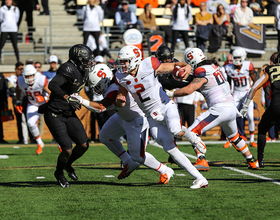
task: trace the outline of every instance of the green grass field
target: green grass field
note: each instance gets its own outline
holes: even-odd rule
[[[73,164],[80,181],[75,182],[71,181],[71,188],[61,188],[57,183],[53,175],[59,150],[54,146],[46,145],[41,155],[35,155],[36,145],[25,146],[21,145],[15,149],[13,144],[0,146],[0,155],[7,155],[8,159],[0,159],[0,170],[1,174],[0,189],[1,194],[0,199],[0,219],[113,219],[232,219],[280,219],[280,143],[268,143],[265,149],[265,168],[260,170],[248,170],[243,156],[232,147],[228,149],[224,149],[221,144],[208,144],[206,157],[210,165],[210,172],[202,172],[209,182],[209,188],[193,190],[189,188],[194,180],[186,171],[181,169],[176,164],[166,164],[175,170],[175,175],[167,185],[157,185],[159,178],[158,173],[142,166],[127,178],[119,181],[117,177],[121,171],[119,160],[103,145],[91,145],[87,153]],[[160,161],[166,163],[168,156],[161,148],[148,144],[147,151],[151,153]],[[181,151],[190,155],[190,160],[195,163],[193,149],[188,145],[178,145]],[[256,155],[257,149],[250,148],[251,152]]]

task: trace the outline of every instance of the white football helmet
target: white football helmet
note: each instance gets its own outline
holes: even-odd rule
[[[29,85],[33,85],[35,81],[36,77],[37,70],[35,68],[32,64],[29,64],[25,66],[23,70],[22,75],[24,77],[25,83],[27,83]]]
[[[138,66],[140,65],[142,58],[141,51],[138,47],[134,46],[125,46],[119,51],[117,61],[117,68],[120,69],[121,67],[122,72],[126,73],[130,73],[132,71]],[[126,64],[127,60],[129,64]]]
[[[232,53],[233,63],[235,66],[241,66],[245,60],[246,58],[246,51],[244,49],[240,48],[237,48],[239,49],[235,49]]]
[[[206,58],[202,50],[198,48],[187,48],[185,51],[184,56],[186,64],[187,63],[192,66],[192,70],[194,70],[197,66],[200,63],[204,60],[206,59]]]
[[[88,82],[89,86],[93,91],[95,94],[100,95],[106,92],[106,91],[110,85],[113,78],[113,74],[110,68],[105,64],[96,64],[89,72],[89,77]]]

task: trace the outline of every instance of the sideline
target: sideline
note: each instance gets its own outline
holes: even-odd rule
[[[274,179],[269,178],[246,171],[240,170],[235,168],[222,165],[218,164],[214,164],[211,166],[217,166],[222,168],[227,169],[244,174],[245,175],[251,176],[257,178],[269,181],[275,184],[280,185],[280,181],[278,181]],[[188,157],[188,158],[197,159],[197,157],[193,155],[186,153],[185,153],[181,151],[184,155]],[[149,145],[152,145],[159,148],[163,148],[163,147],[155,142],[155,143]],[[179,144],[177,142],[177,145],[181,145],[183,144],[183,142],[179,142]],[[189,143],[190,142],[185,142],[185,144]],[[206,144],[207,144],[207,142],[203,142]],[[220,143],[221,143],[221,141],[217,142]],[[274,143],[276,142],[271,142]],[[213,143],[212,141],[211,143]]]

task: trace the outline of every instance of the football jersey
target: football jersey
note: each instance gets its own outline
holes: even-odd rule
[[[45,103],[46,102],[43,102],[37,103],[36,98],[36,96],[42,96],[43,90],[44,88],[48,83],[46,76],[43,75],[37,72],[34,84],[30,86],[26,83],[23,76],[18,77],[17,86],[25,93],[28,98],[28,103],[30,103],[36,106],[39,106]]]
[[[225,66],[225,70],[228,76],[231,77],[234,83],[234,91],[249,91],[251,86],[250,81],[250,73],[248,73],[252,70],[254,70],[254,68],[253,64],[249,61],[244,61],[240,70],[239,71],[235,69],[233,64],[228,64]]]
[[[275,105],[279,105],[280,103],[280,65],[271,65],[267,67],[266,66],[265,72],[269,75],[269,79],[271,83],[271,104]]]
[[[155,57],[149,57],[144,59],[139,66],[136,76],[132,76],[129,74],[122,73],[120,70],[116,72],[116,77],[117,83],[127,89],[131,94],[140,108],[146,115],[150,115],[150,113],[154,110],[162,108],[164,105],[170,101],[169,97],[165,93],[162,88],[162,86],[158,80],[157,76],[155,75],[155,71],[161,64],[159,60]]]
[[[209,108],[214,105],[220,103],[233,103],[234,101],[233,97],[230,92],[230,88],[229,84],[225,79],[222,72],[219,67],[213,64],[211,65],[206,65],[199,67],[194,70],[194,77],[204,77],[207,79],[207,83],[206,83],[199,89],[200,91],[203,95],[206,101]]]
[[[128,122],[140,116],[144,116],[144,114],[142,110],[139,107],[133,98],[130,93],[128,93],[126,98],[126,102],[124,107],[120,108],[121,107],[116,107],[114,108],[117,113],[123,120]],[[119,86],[114,83],[112,84],[111,84],[104,94],[104,97],[108,99],[114,104],[115,104],[115,99],[119,89]]]

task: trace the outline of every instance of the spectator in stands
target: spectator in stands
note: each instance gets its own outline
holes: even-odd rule
[[[24,68],[24,64],[20,62],[17,62],[15,65],[15,74],[12,75],[6,78],[7,82],[8,92],[8,96],[12,98],[12,102],[14,107],[14,113],[16,117],[17,126],[18,134],[18,140],[17,144],[28,144],[28,131],[27,124],[25,123],[23,123],[22,117],[25,117],[24,114],[19,114],[16,110],[15,108],[17,103],[16,102],[16,94],[15,89],[17,85],[17,78],[22,75],[23,70]],[[20,100],[22,100],[24,95],[22,91]]]
[[[38,15],[49,15],[49,11],[48,0],[41,0],[42,8],[43,6],[43,11],[39,13],[41,14]]]
[[[156,19],[155,21],[156,16],[155,15],[151,13],[152,7],[152,5],[148,3],[149,4],[146,4],[144,8],[144,12],[139,16],[139,20],[141,20],[143,25],[143,28],[146,29],[150,30],[152,32],[157,30]]]
[[[209,0],[206,2],[207,6],[207,11],[212,14],[214,14],[218,11],[217,10],[218,5],[222,4],[224,6],[225,12],[226,13],[230,14],[231,13],[231,9],[229,5],[226,1],[222,0]]]
[[[18,29],[17,22],[18,22],[20,13],[18,7],[14,6],[14,4],[13,0],[6,0],[5,2],[6,4],[0,8],[0,22],[1,26],[0,47],[0,59],[1,57],[2,50],[6,42],[8,35],[10,36],[14,50],[17,61],[18,63],[20,59],[19,56],[19,52],[17,44]]]
[[[38,0],[19,0],[18,3],[18,7],[20,11],[20,15],[18,23],[18,27],[20,26],[24,11],[26,12],[26,18],[28,29],[28,33],[27,37],[28,37],[30,42],[33,41],[33,34],[34,30],[33,23],[33,9],[40,10],[40,6],[38,2]]]
[[[50,69],[48,71],[44,71],[42,74],[46,76],[49,84],[50,80],[51,81],[56,74],[57,71],[58,59],[56,55],[51,55],[49,58]]]
[[[130,11],[129,10],[128,5],[129,7],[129,2],[125,0],[121,2],[122,8],[117,11],[115,15],[115,22],[116,24],[119,28],[121,33],[122,33],[127,29],[132,28],[136,28],[137,24],[137,18],[135,13]]]
[[[179,38],[179,33],[182,37],[185,45],[185,48],[189,47],[189,43],[188,42],[189,38],[188,36],[188,32],[190,28],[189,23],[191,21],[192,17],[191,8],[186,2],[186,0],[179,0],[177,4],[173,7],[172,14],[173,27],[172,28],[172,43],[171,50],[175,52],[175,48],[177,41],[178,36]]]
[[[229,14],[225,12],[224,6],[220,4],[220,5],[217,6],[217,12],[213,15],[214,19],[214,24],[212,27],[212,29],[209,36],[209,49],[208,47],[209,52],[213,53],[217,51],[220,47],[221,46],[222,38],[227,35],[228,28],[227,30],[227,28],[230,23],[230,18]]]
[[[267,9],[267,13],[266,16],[275,16],[276,9],[278,4],[278,1],[276,0],[263,0],[267,2],[266,6],[265,4],[265,9]]]
[[[42,73],[42,63],[38,61],[37,60],[34,64],[35,69],[39,72]]]
[[[277,25],[276,25],[278,36],[278,42],[277,51],[280,52],[280,4],[279,4],[276,9],[275,13],[275,17]]]
[[[234,13],[234,12],[236,8],[241,6],[239,2],[238,4],[238,0],[231,0],[230,3],[230,7],[231,11],[230,15],[231,21],[233,19]]]
[[[99,41],[99,49],[101,56],[105,56],[105,55],[110,59],[111,59],[111,55],[108,49],[108,46],[106,38],[104,34],[103,35],[101,30],[100,32]],[[92,50],[95,56],[99,55],[97,54],[96,45],[94,38],[90,35],[87,42],[87,46]]]
[[[260,0],[249,0],[248,3],[249,8],[251,8],[253,12],[253,15],[256,16],[262,16],[263,14],[264,8],[262,4],[262,1]]]
[[[96,54],[99,55],[100,54],[99,47],[99,37],[101,29],[100,26],[100,22],[103,20],[104,16],[104,12],[102,8],[98,5],[99,1],[97,0],[88,0],[88,4],[82,8],[82,19],[84,23],[83,26],[83,44],[87,44],[88,39],[89,35],[92,35],[95,40],[96,46],[97,44],[96,50]]]
[[[236,8],[236,10],[234,12],[234,17],[233,19],[236,24],[244,26],[248,25],[253,24],[253,13],[252,9],[251,9],[247,6],[248,4],[248,0],[241,0],[241,7]]]
[[[136,0],[136,6],[139,8],[145,8],[146,4],[150,4],[152,7],[153,8],[157,8],[159,4],[158,1],[159,0]]]
[[[8,105],[7,98],[7,84],[4,76],[1,72],[0,74],[0,111],[7,109]],[[7,144],[8,142],[4,140],[4,136],[3,125],[2,121],[0,119],[0,144]],[[7,0],[6,1],[7,3]]]
[[[195,14],[195,22],[197,26],[196,37],[196,41],[198,49],[199,48],[204,52],[206,44],[206,42],[208,39],[209,34],[211,30],[213,22],[213,18],[212,14],[207,12],[207,9],[206,2],[202,1],[204,2],[201,2],[199,8],[200,8],[200,12]]]

